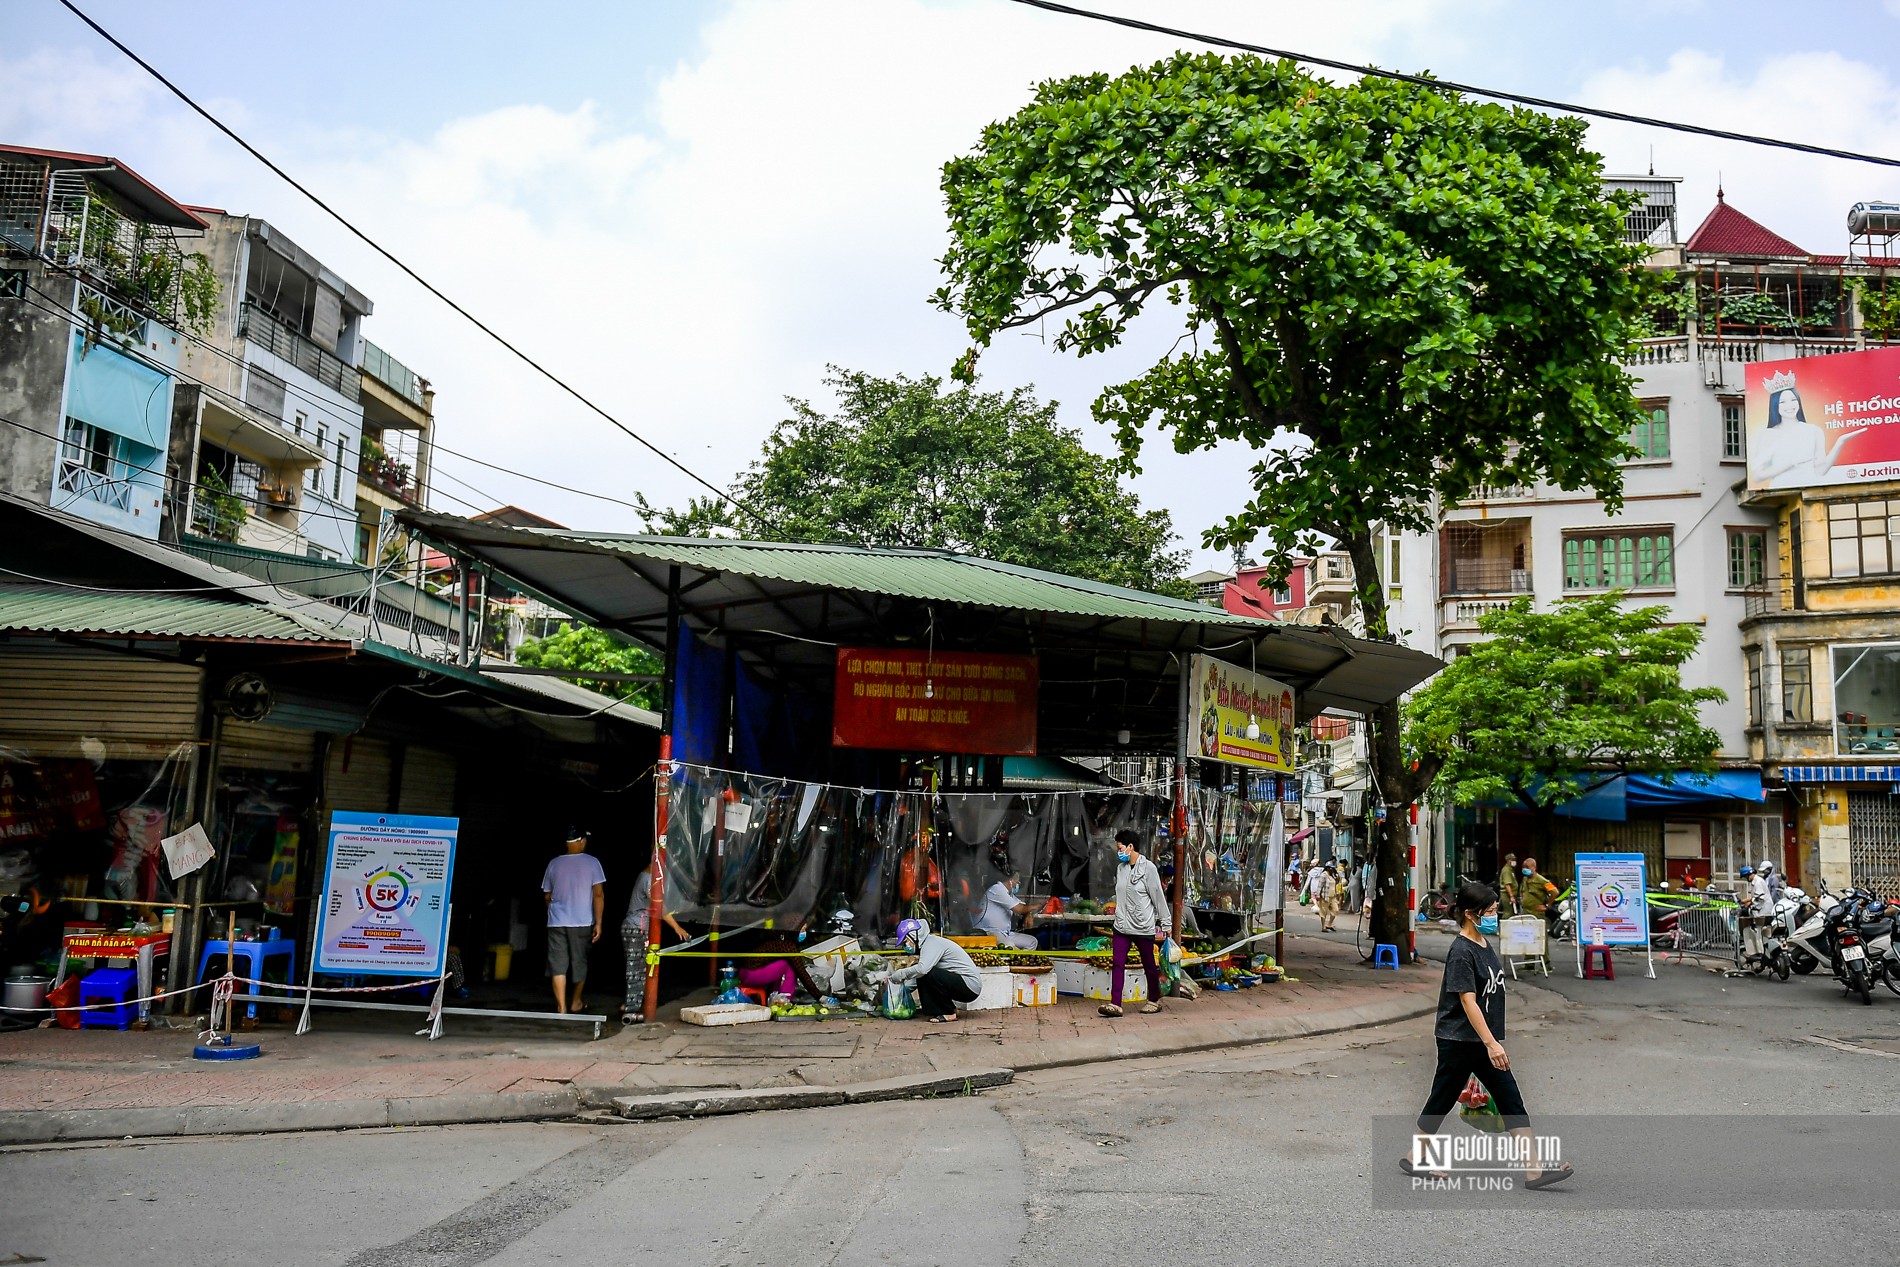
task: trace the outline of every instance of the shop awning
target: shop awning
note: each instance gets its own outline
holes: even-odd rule
[[[120,637],[187,641],[302,642],[350,647],[350,637],[274,609],[247,602],[192,594],[97,592],[67,586],[0,583],[0,632]]]
[[[1786,765],[1781,768],[1784,781],[1789,784],[1843,783],[1860,782],[1900,783],[1900,765]]]
[[[1671,783],[1656,775],[1634,774],[1627,777],[1626,799],[1630,808],[1651,809],[1727,802],[1762,803],[1765,797],[1759,770],[1727,770],[1706,774],[1685,772],[1677,774]]]
[[[519,528],[412,510],[398,516],[433,545],[494,569],[509,586],[657,648],[666,642],[670,579],[676,575],[682,616],[695,634],[729,644],[745,663],[772,683],[828,692],[838,645],[934,645],[969,651],[1035,653],[1044,663],[1040,748],[1045,753],[1098,753],[1112,748],[1117,730],[1131,730],[1134,753],[1173,750],[1180,657],[1197,651],[1256,668],[1294,688],[1301,717],[1332,708],[1358,714],[1390,701],[1443,667],[1439,659],[1401,646],[1353,637],[1338,629],[1300,626],[1229,613],[1215,607],[936,549],[712,540]]]
[[[100,342],[88,346],[84,333],[74,333],[66,406],[67,415],[155,451],[167,448],[172,402],[169,376]]]
[[[1300,830],[1289,837],[1287,842],[1289,845],[1301,843],[1313,834],[1317,829],[1317,827],[1308,827]]]
[[[1098,772],[1080,764],[1062,758],[1037,756],[1033,757],[1007,757],[1003,759],[1002,782],[1004,788],[1010,790],[1054,790],[1085,789],[1105,787],[1102,777]]]

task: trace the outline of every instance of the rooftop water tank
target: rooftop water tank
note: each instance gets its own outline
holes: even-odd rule
[[[1857,202],[1848,212],[1847,223],[1850,235],[1891,235],[1900,232],[1900,203],[1888,201]]]

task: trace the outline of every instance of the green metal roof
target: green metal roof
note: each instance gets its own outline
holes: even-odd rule
[[[937,549],[715,540],[581,532],[544,532],[548,536],[584,542],[656,563],[766,578],[788,583],[856,590],[919,600],[1125,619],[1159,619],[1209,625],[1259,625],[1260,620],[1199,603]]]
[[[110,591],[32,584],[0,584],[0,631],[220,640],[323,642],[349,642],[347,634],[294,618],[262,605],[197,594]]]

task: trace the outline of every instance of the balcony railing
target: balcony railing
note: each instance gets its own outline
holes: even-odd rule
[[[1641,340],[1624,360],[1625,365],[1657,365],[1675,363],[1685,363],[1689,362],[1688,342],[1685,336]]]
[[[1745,586],[1743,591],[1745,619],[1776,613],[1790,609],[1789,594],[1780,578],[1773,578]]]
[[[392,497],[411,505],[417,505],[417,487],[407,471],[394,471],[365,463],[359,467],[359,477],[362,482]]]
[[[1454,624],[1475,624],[1488,614],[1506,609],[1510,606],[1510,600],[1455,600],[1446,603],[1442,610],[1443,623],[1447,625]]]
[[[365,341],[361,369],[362,373],[375,380],[418,407],[424,407],[422,381],[419,375],[372,342]]]
[[[1453,558],[1445,561],[1442,593],[1448,595],[1525,594],[1532,593],[1532,577],[1529,568],[1513,566],[1511,558]]]
[[[133,486],[131,480],[103,474],[78,461],[62,457],[58,475],[58,486],[61,491],[123,511],[130,512]]]
[[[241,308],[238,334],[294,366],[352,401],[360,392],[360,376],[357,370],[347,365],[333,353],[281,322],[248,301]]]

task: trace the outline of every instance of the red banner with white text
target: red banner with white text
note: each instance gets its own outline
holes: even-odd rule
[[[916,648],[839,648],[834,693],[833,744],[839,747],[981,755],[1036,755],[1039,666],[1034,656],[945,652]]]

